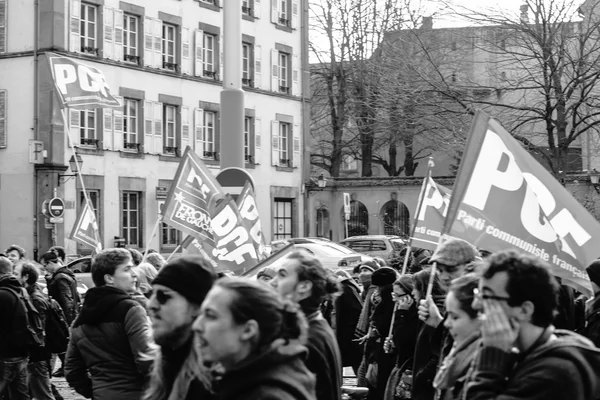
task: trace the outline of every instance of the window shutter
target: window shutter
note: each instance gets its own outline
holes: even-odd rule
[[[262,128],[261,123],[261,119],[259,118],[255,118],[254,122],[255,124],[254,128],[255,132],[255,141],[254,145],[255,149],[254,154],[254,158],[255,164],[260,164],[261,156],[261,130]]]
[[[7,90],[0,90],[0,148],[6,148],[7,146]]]
[[[254,72],[254,84],[255,88],[260,88],[261,86],[261,60],[262,56],[261,51],[262,50],[260,45],[255,45],[254,48],[254,61],[255,65]]]
[[[291,1],[292,9],[292,14],[290,23],[291,27],[291,28],[295,29],[299,27],[300,26],[299,15],[299,1],[297,0],[293,0]]]
[[[114,10],[109,7],[103,7],[103,17],[104,33],[103,54],[105,58],[112,59],[114,58],[114,35],[113,31],[114,21]]]
[[[271,22],[278,25],[279,19],[278,0],[271,0]]]
[[[224,80],[223,69],[223,36],[222,34],[218,36],[219,40],[219,80],[223,81]]]
[[[203,62],[202,58],[203,54],[203,30],[195,30],[195,37],[194,58],[195,62],[194,75],[197,76],[203,76]]]
[[[204,152],[203,145],[202,135],[203,131],[204,119],[203,109],[196,108],[194,111],[194,148],[197,155],[204,158],[203,150]]]
[[[80,26],[80,9],[81,5],[79,0],[71,0],[70,26],[70,35],[69,50],[72,52],[81,52]]]
[[[123,98],[119,96],[115,96],[119,101],[122,107],[113,109],[114,121],[114,138],[113,142],[114,146],[114,150],[123,150],[124,136],[124,131],[123,133],[124,125],[124,111],[125,103]]]
[[[300,65],[299,56],[296,54],[292,56],[292,94],[298,96],[301,94],[300,91],[300,73],[299,69]]]
[[[279,91],[278,67],[278,65],[279,51],[275,49],[271,49],[271,90],[277,92]]]
[[[7,0],[0,0],[0,53],[6,52],[7,40],[6,41],[7,33]]]
[[[155,154],[153,135],[154,127],[154,122],[153,118],[154,110],[154,103],[150,101],[144,101],[144,148],[145,152],[151,154]]]
[[[122,10],[115,9],[114,12],[114,58],[118,61],[123,61],[123,30],[124,14]]]
[[[293,149],[292,164],[294,168],[298,168],[300,166],[301,158],[301,132],[299,124],[293,124]]]
[[[181,38],[182,48],[181,52],[182,56],[181,63],[181,73],[188,75],[190,74],[190,33],[189,28],[181,28]]]
[[[190,136],[189,111],[189,107],[182,106],[180,107],[181,119],[181,141],[180,154],[184,154],[183,153],[188,145],[189,147],[191,143]]]
[[[254,0],[254,11],[253,9],[254,17],[257,18],[261,19],[261,4],[260,0]]]
[[[163,68],[162,57],[162,20],[153,20],[153,26],[154,48],[154,66],[157,68]]]
[[[154,65],[153,57],[154,52],[153,35],[153,19],[146,17],[144,20],[144,65],[148,67],[153,67]]]
[[[272,161],[272,165],[276,166],[280,165],[279,142],[279,122],[276,120],[271,120],[271,139]]]
[[[163,103],[155,102],[154,105],[154,111],[153,115],[154,119],[154,141],[153,139],[154,152],[157,154],[161,154],[163,151]]]
[[[113,108],[102,108],[103,118],[103,139],[102,148],[109,150],[114,150],[113,124]]]
[[[77,146],[81,144],[80,139],[81,112],[77,109],[69,109],[69,132],[64,133],[69,135],[71,140],[65,137],[70,148],[74,144]]]

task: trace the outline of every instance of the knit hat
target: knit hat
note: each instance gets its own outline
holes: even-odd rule
[[[368,269],[372,272],[373,272],[379,269],[380,267],[378,263],[376,261],[372,260],[368,260],[361,263],[363,264],[360,265],[360,269],[364,268]]]
[[[275,269],[274,269],[270,267],[264,267],[258,272],[257,277],[258,278],[260,278],[262,276],[266,276],[271,279],[272,279],[275,277],[276,273]]]
[[[397,275],[395,270],[389,267],[383,267],[373,272],[371,280],[372,285],[379,286],[384,286],[393,284],[397,280]]]
[[[598,286],[600,286],[600,260],[594,260],[586,269],[586,270],[591,281],[594,283]]]
[[[153,280],[152,285],[163,285],[177,292],[191,302],[197,304],[201,304],[216,279],[216,275],[210,263],[204,257],[197,255],[185,255],[177,258],[171,261],[161,269],[155,279]]]
[[[475,247],[463,240],[454,238],[447,241],[438,246],[435,252],[430,259],[430,263],[435,262],[452,267],[469,263],[475,260],[479,257],[479,254]]]

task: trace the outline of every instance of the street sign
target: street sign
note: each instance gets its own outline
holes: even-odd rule
[[[349,193],[343,193],[344,207],[345,220],[349,220],[350,218],[351,211],[350,204],[351,197]]]
[[[168,193],[168,189],[167,187],[157,186],[156,189],[156,200],[166,200]]]
[[[53,224],[62,223],[64,223],[64,218],[62,217],[51,217],[50,219],[49,217],[49,222]]]
[[[54,218],[62,217],[64,213],[65,208],[65,204],[63,200],[57,197],[53,197],[48,203],[47,209],[49,217],[56,217]]]
[[[222,170],[216,177],[216,179],[226,192],[230,194],[235,200],[241,192],[244,186],[246,181],[250,181],[253,189],[255,188],[254,181],[252,177],[248,172],[241,168],[237,167],[230,167]]]

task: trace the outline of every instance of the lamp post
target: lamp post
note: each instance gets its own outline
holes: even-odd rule
[[[59,187],[61,183],[61,178],[68,178],[62,181],[64,182],[72,177],[77,176],[80,172],[80,168],[82,167],[83,161],[82,157],[77,153],[76,152],[76,156],[72,155],[69,161],[69,165],[71,170],[74,174],[59,174],[58,177],[57,187]]]

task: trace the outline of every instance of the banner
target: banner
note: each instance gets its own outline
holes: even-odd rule
[[[433,179],[429,177],[424,179],[424,195],[421,197],[423,200],[419,214],[416,219],[416,223],[413,237],[410,238],[410,246],[434,251],[437,247],[441,234],[446,216],[450,199],[451,191],[446,187],[436,184]]]
[[[98,252],[102,250],[102,248],[99,231],[94,212],[86,202],[83,206],[81,211],[74,225],[69,238],[83,245],[88,246],[94,249]]]
[[[267,252],[260,218],[256,204],[256,201],[252,184],[247,180],[241,192],[236,201],[242,220],[252,239],[259,258],[261,260],[267,257]]]
[[[186,249],[189,254],[199,254],[209,261],[213,267],[217,270],[218,264],[204,249],[201,243],[197,239],[190,235],[188,235],[181,244],[182,248]]]
[[[552,266],[554,274],[568,284],[585,293],[592,293],[585,267],[600,256],[600,248],[597,244],[600,233],[600,225],[588,211],[497,122],[482,112],[478,112],[474,120],[448,208],[448,212],[442,232],[468,241],[479,248],[492,251],[514,248],[541,258]]]
[[[88,109],[114,107],[121,107],[120,103],[111,93],[104,74],[98,69],[71,58],[50,53],[47,56],[54,84],[61,104],[61,108],[70,107],[81,109]]]

